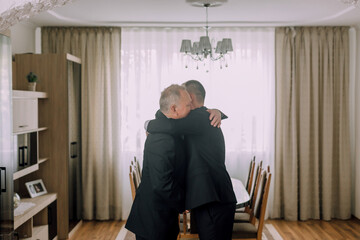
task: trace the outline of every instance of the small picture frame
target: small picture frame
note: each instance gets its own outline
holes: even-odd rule
[[[25,184],[28,191],[31,197],[32,198],[43,195],[47,193],[47,191],[42,180],[40,179],[29,182],[26,182]]]

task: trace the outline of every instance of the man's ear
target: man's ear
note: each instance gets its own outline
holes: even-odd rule
[[[177,114],[176,109],[176,105],[174,104],[170,106],[170,110],[172,114]]]
[[[192,102],[195,102],[196,101],[196,97],[195,94],[191,93],[189,93],[189,97],[190,96]]]

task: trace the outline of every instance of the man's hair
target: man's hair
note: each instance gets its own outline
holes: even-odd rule
[[[177,104],[181,97],[181,95],[180,91],[182,90],[186,91],[185,87],[175,84],[173,84],[171,85],[162,91],[161,96],[159,101],[160,109],[163,113],[166,113],[170,110],[170,106],[174,104]]]
[[[190,93],[195,95],[196,99],[198,102],[203,104],[205,99],[206,92],[203,86],[199,81],[195,80],[189,80],[183,84],[188,92],[190,95]]]

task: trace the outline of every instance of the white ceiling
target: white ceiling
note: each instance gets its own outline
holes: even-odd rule
[[[205,8],[195,7],[183,0],[77,0],[66,5],[47,12],[42,13],[28,20],[38,26],[143,26],[203,26],[205,19]],[[355,25],[360,23],[360,8],[342,3],[341,0],[229,0],[221,6],[215,7],[209,9],[209,20],[210,26],[291,26],[329,25],[331,26],[348,25]]]

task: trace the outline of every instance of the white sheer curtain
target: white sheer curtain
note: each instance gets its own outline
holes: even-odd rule
[[[269,163],[273,172],[274,140],[274,105],[275,99],[274,88],[275,70],[274,55],[274,28],[212,28],[209,35],[216,40],[226,37],[232,38],[234,50],[226,68],[224,62],[221,70],[218,62],[208,64],[204,67],[203,63],[198,64],[199,69],[189,60],[184,60],[183,56],[179,51],[182,38],[197,40],[204,34],[204,29],[197,28],[122,28],[121,85],[121,158],[124,162],[123,186],[123,219],[127,218],[131,204],[131,200],[128,176],[128,166],[135,155],[142,161],[142,152],[146,136],[143,126],[145,120],[154,118],[154,114],[159,107],[158,103],[161,91],[166,87],[174,83],[180,84],[191,79],[199,80],[204,86],[207,92],[205,105],[210,108],[218,108],[228,115],[229,119],[223,121],[222,126],[226,143],[226,163],[229,174],[246,182],[249,163],[252,156],[256,155],[258,161],[263,160],[266,165]],[[270,207],[272,199],[270,195]],[[187,62],[189,67],[185,68]]]

